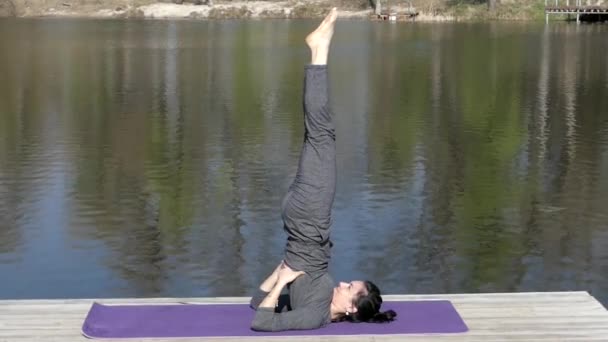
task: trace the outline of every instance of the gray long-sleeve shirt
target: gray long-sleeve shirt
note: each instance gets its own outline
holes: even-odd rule
[[[251,326],[253,330],[262,331],[274,331],[315,329],[326,325],[331,322],[330,306],[333,295],[333,278],[326,272],[323,276],[315,278],[305,274],[297,278],[289,287],[289,298],[291,309],[290,311],[277,312],[272,308],[257,307],[269,293],[259,290],[251,299],[251,307],[257,311]]]

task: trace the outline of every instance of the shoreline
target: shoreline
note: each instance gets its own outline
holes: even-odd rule
[[[28,1],[14,5],[9,1],[4,3],[14,6],[2,6],[2,0],[0,0],[0,17],[35,18],[71,18],[94,19],[210,19],[285,19],[322,18],[332,4],[289,0],[279,1],[234,1],[227,3],[218,3],[211,5],[197,5],[190,3],[177,4],[171,3],[160,3],[153,0],[134,0],[125,5],[124,1],[114,0],[107,0],[100,4],[80,3],[73,0],[66,0],[33,5]],[[465,8],[449,8],[439,11],[428,12],[421,8],[415,9],[417,15],[412,18],[397,20],[407,22],[446,22],[469,21],[505,20],[531,21],[538,20],[535,11],[520,11],[519,16],[505,16],[499,13],[490,16],[483,6],[472,5]],[[372,7],[366,8],[338,8],[340,19],[371,20],[376,20]],[[390,12],[407,13],[413,9],[400,5],[390,7]],[[504,12],[508,14],[513,13],[513,8],[509,8]]]
[[[29,12],[22,15],[13,16],[17,18],[69,18],[92,19],[149,19],[164,20],[187,19],[219,20],[224,19],[251,19],[255,20],[264,19],[312,19],[323,18],[323,13],[303,13],[296,8],[285,8],[277,10],[258,5],[252,6],[217,5],[212,7],[196,5],[174,4],[161,3],[134,7],[103,8],[92,11],[73,11],[61,9],[51,8]],[[340,19],[373,20],[374,11],[370,9],[357,11],[349,10],[338,10]],[[434,21],[438,22],[449,21],[458,21],[456,17],[441,15],[429,15],[421,12],[415,19],[398,21]]]

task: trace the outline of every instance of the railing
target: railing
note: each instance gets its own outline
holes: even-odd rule
[[[576,15],[576,20],[579,24],[581,15],[608,15],[608,4],[601,3],[599,6],[596,0],[545,0],[545,4],[546,22],[549,22],[549,14],[566,14],[569,16],[572,14]],[[595,1],[595,5],[591,3]]]
[[[545,6],[548,6],[553,4],[554,2],[554,6],[559,6],[561,5],[570,6],[570,5],[579,7],[582,6],[591,6],[591,1],[585,0],[545,0]]]

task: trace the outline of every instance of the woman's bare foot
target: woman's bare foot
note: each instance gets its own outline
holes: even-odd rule
[[[337,10],[334,6],[318,28],[306,37],[306,42],[311,50],[312,59],[311,64],[319,65],[323,65],[327,64],[327,59],[332,37],[334,32],[334,28],[337,17]]]

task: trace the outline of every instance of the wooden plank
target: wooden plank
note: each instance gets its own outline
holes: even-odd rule
[[[578,337],[569,337],[565,339],[554,336],[539,337],[533,336],[527,336],[512,338],[498,335],[492,336],[475,337],[461,336],[430,336],[412,335],[407,337],[399,336],[366,336],[348,337],[344,336],[334,337],[319,337],[307,338],[303,337],[275,338],[259,338],[251,339],[251,341],[292,341],[315,342],[332,342],[336,341],[345,342],[427,342],[431,341],[460,342],[496,342],[515,341],[538,342],[555,342],[566,341],[570,342],[579,341],[606,341],[605,337],[590,336]],[[202,339],[130,339],[126,342],[167,342],[186,341],[201,342],[205,341],[238,342],[242,342],[244,339],[228,338],[204,338]],[[74,340],[69,336],[59,336],[56,338],[45,338],[44,342],[91,341],[85,338],[81,340]],[[9,339],[4,339],[0,338],[0,342],[14,342],[37,341],[37,339],[22,339],[18,337],[12,337]],[[106,339],[103,341],[112,342],[125,342],[125,340]]]
[[[586,291],[575,291],[567,292],[529,292],[507,293],[475,293],[453,294],[423,294],[401,295],[383,295],[383,299],[388,301],[393,300],[428,300],[437,299],[462,300],[466,299],[473,300],[500,299],[507,300],[515,300],[522,299],[531,300],[561,298],[559,300],[579,298],[582,299],[594,298]],[[5,305],[16,304],[21,305],[36,304],[66,304],[91,303],[95,301],[111,304],[146,303],[196,302],[199,303],[248,303],[249,297],[177,297],[173,298],[161,297],[156,298],[100,298],[78,299],[35,299],[13,300],[0,300],[0,305]]]
[[[594,298],[588,292],[558,292],[554,293],[496,293],[440,295],[394,295],[384,296],[386,300],[423,300],[446,299],[451,300],[471,330],[463,334],[435,335],[379,336],[332,336],[264,338],[255,338],[251,340],[287,341],[404,341],[480,341],[608,341],[608,311]],[[80,333],[81,326],[92,303],[97,302],[112,304],[185,303],[209,304],[214,303],[247,303],[249,299],[242,297],[226,297],[224,298],[150,298],[39,300],[14,300],[0,301],[0,342],[59,341],[65,342],[80,341],[88,341]],[[237,341],[242,342],[243,338],[209,338],[205,339],[187,339],[194,341]],[[178,341],[178,339],[138,339],[133,341]]]
[[[517,308],[524,307],[536,307],[541,308],[546,307],[550,308],[563,307],[567,308],[574,305],[580,307],[596,308],[605,310],[601,304],[591,298],[587,300],[574,300],[570,299],[564,300],[542,300],[535,301],[529,300],[515,300],[510,301],[506,300],[462,300],[455,299],[450,301],[456,305],[488,307]],[[4,314],[20,312],[33,312],[50,308],[59,312],[72,312],[87,309],[92,305],[93,301],[74,304],[31,304],[25,305],[13,304],[0,306],[0,316]],[[141,305],[160,304],[158,303],[143,302],[115,303],[109,303],[105,301],[98,302],[111,305]],[[197,305],[206,305],[211,303],[198,302],[194,301],[187,301],[186,303]],[[171,302],[161,303],[167,305],[179,305],[180,303]],[[389,300],[384,303],[390,303]]]
[[[605,332],[601,333],[586,333],[568,334],[552,333],[538,334],[520,333],[515,335],[511,334],[504,334],[499,333],[490,333],[483,335],[456,334],[452,335],[430,335],[412,334],[405,336],[393,336],[389,335],[381,336],[359,336],[355,337],[339,336],[288,337],[229,338],[217,338],[165,339],[102,339],[105,341],[161,341],[182,341],[186,340],[201,341],[241,341],[245,340],[256,341],[283,341],[287,340],[292,341],[342,341],[346,340],[359,341],[365,340],[372,341],[412,341],[412,340],[429,342],[430,341],[576,341],[606,341],[606,337]],[[64,342],[83,341],[91,341],[90,339],[72,334],[58,333],[51,335],[38,334],[22,335],[14,335],[0,336],[0,341],[14,342],[33,341],[60,341]]]

